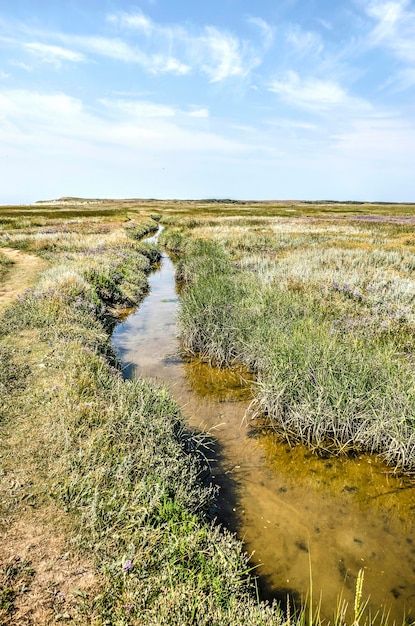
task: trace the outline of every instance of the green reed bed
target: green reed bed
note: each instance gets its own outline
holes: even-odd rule
[[[258,253],[253,255],[254,233],[248,232],[249,252],[229,235],[222,223],[211,236],[219,242],[190,239],[182,229],[163,234],[166,245],[184,253],[177,275],[188,285],[183,291],[179,321],[184,349],[210,359],[220,365],[242,363],[258,374],[253,408],[258,416],[265,416],[268,424],[290,442],[302,442],[319,451],[339,452],[375,452],[397,468],[412,472],[415,467],[415,397],[413,321],[415,284],[410,274],[415,257],[412,250],[364,249],[350,250],[332,246],[328,248],[315,241],[315,233],[302,232],[303,246],[281,250],[279,237],[273,242],[275,253],[262,251],[262,236],[257,237]],[[373,240],[377,233],[372,228],[366,235]],[[275,228],[279,232],[284,228],[279,221]],[[349,233],[350,241],[356,235]]]

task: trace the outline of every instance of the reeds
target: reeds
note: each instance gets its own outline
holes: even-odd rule
[[[255,414],[266,416],[270,426],[291,442],[301,441],[316,450],[339,453],[363,451],[377,453],[396,468],[413,471],[415,464],[415,382],[412,365],[414,356],[413,330],[415,284],[409,274],[415,255],[408,250],[396,251],[373,249],[369,252],[322,247],[308,236],[308,246],[293,247],[282,255],[270,259],[268,252],[247,255],[221,225],[212,236],[223,243],[190,242],[184,232],[179,233],[184,256],[178,267],[178,274],[188,285],[183,294],[179,319],[184,349],[222,365],[240,362],[258,374],[253,407]],[[248,231],[247,236],[261,248],[263,239]],[[177,235],[165,235],[166,244]],[[369,234],[373,238],[373,227]]]

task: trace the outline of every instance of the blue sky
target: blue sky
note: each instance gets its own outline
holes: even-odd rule
[[[88,197],[225,198],[248,199],[321,199],[415,201],[415,3],[408,0],[256,0],[213,0],[202,2],[186,0],[144,0],[133,3],[123,0],[0,0],[0,203],[21,203],[68,195]]]

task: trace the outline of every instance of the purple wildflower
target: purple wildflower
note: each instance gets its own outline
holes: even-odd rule
[[[133,568],[133,564],[132,560],[128,559],[124,564],[122,568],[123,573],[124,572],[127,572],[131,570]]]

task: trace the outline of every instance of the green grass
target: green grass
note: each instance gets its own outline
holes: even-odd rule
[[[152,245],[117,236],[117,241],[90,249],[91,237],[85,235],[83,251],[77,238],[71,251],[69,233],[56,233],[55,240],[48,240],[47,254],[52,264],[33,288],[24,293],[0,318],[0,377],[4,441],[3,468],[6,478],[2,514],[10,526],[29,515],[25,502],[30,501],[35,511],[59,510],[60,521],[57,528],[52,520],[46,534],[65,533],[68,553],[93,565],[97,576],[93,591],[80,592],[69,614],[76,623],[125,624],[283,624],[281,612],[257,602],[253,579],[249,578],[248,558],[236,537],[213,525],[210,513],[216,492],[200,478],[206,476],[205,441],[189,432],[178,408],[166,390],[142,380],[123,381],[110,344],[114,307],[130,305],[141,298],[146,288],[146,275],[161,253]],[[22,575],[6,571],[1,579],[2,618],[7,624],[13,618],[22,597],[29,597],[39,569],[33,564],[34,575],[21,586]],[[17,500],[6,488],[21,471],[25,476]],[[24,233],[24,249],[31,250],[38,245],[37,232]]]
[[[210,359],[220,366],[241,362],[257,374],[255,410],[258,415],[265,415],[270,426],[291,443],[301,441],[317,451],[340,453],[373,452],[381,455],[386,462],[401,470],[412,471],[415,467],[415,383],[413,375],[414,344],[412,326],[414,319],[412,278],[410,274],[415,255],[410,250],[386,251],[373,247],[369,250],[341,250],[332,245],[327,249],[309,233],[303,232],[301,247],[292,246],[281,250],[278,240],[271,257],[263,249],[263,237],[249,230],[245,237],[249,241],[248,256],[243,233],[237,241],[226,233],[222,225],[216,227],[219,243],[191,239],[185,234],[194,230],[163,232],[165,244],[184,256],[178,267],[178,277],[185,282],[179,319],[184,350]],[[372,227],[365,237],[373,239],[376,230]],[[205,226],[203,233],[215,230]]]
[[[2,518],[10,528],[41,519],[45,536],[64,535],[65,568],[78,560],[94,570],[94,585],[86,590],[75,590],[69,616],[73,623],[170,625],[187,624],[225,626],[318,625],[322,620],[304,610],[298,616],[284,616],[278,607],[259,602],[243,545],[233,535],[216,526],[210,518],[216,492],[201,479],[206,475],[205,447],[210,441],[189,431],[179,409],[165,389],[143,380],[123,381],[109,340],[118,309],[136,304],[146,292],[148,272],[161,256],[158,247],[135,240],[142,232],[136,209],[115,206],[101,211],[99,221],[85,209],[50,210],[54,221],[48,224],[46,209],[3,217],[0,243],[47,257],[51,266],[32,289],[24,293],[0,319],[0,380],[2,491]],[[343,368],[344,380],[355,375],[356,398],[379,385],[392,387],[399,373],[403,399],[407,386],[403,357],[387,360],[392,343],[400,335],[393,325],[386,334],[373,331],[373,358],[384,355],[376,371],[369,368],[360,382],[353,372],[362,366],[348,340],[345,326],[333,325],[339,310],[354,315],[356,303],[347,290],[333,289],[329,304],[314,283],[310,289],[294,278],[280,286],[269,252],[285,254],[285,246],[275,245],[272,236],[261,242],[263,256],[247,258],[244,237],[227,252],[221,243],[204,240],[194,242],[184,233],[171,231],[162,236],[172,249],[186,254],[177,268],[184,287],[182,321],[187,349],[207,354],[219,362],[243,361],[260,373],[272,396],[273,407],[284,392],[283,406],[307,393],[309,404],[320,396],[327,371],[320,362],[330,356],[334,380],[331,393],[333,410],[338,402],[347,403],[337,368]],[[20,600],[29,598],[40,568],[53,568],[54,559],[42,564],[13,560],[0,570],[0,615],[4,623],[13,623]],[[141,219],[154,229],[148,211],[163,222],[183,205],[160,206],[150,203]],[[215,227],[210,215],[207,220],[193,217],[188,224],[192,232]],[[292,365],[298,368],[298,383],[288,389],[271,386],[283,376],[286,385],[293,376]],[[334,623],[347,623],[340,608],[333,607]],[[397,271],[406,271],[407,257],[395,259]],[[407,346],[401,337],[399,347],[409,353],[412,339],[408,331]],[[362,616],[359,601],[355,607],[362,626],[372,620]],[[302,248],[321,244],[302,235]],[[311,373],[322,381],[317,393]],[[249,245],[249,254],[256,253],[254,237]],[[407,320],[393,322],[406,328]],[[230,227],[240,228],[239,220]]]

